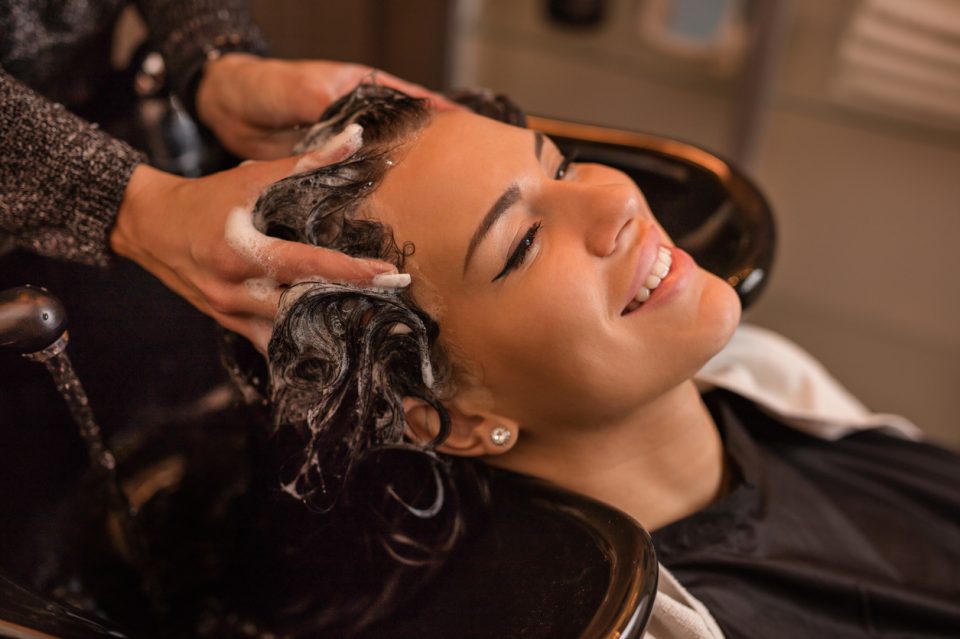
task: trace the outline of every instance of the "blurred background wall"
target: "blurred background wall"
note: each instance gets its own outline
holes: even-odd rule
[[[736,159],[756,180],[772,202],[780,228],[780,249],[770,286],[747,320],[779,331],[807,348],[874,411],[904,413],[934,437],[960,448],[960,140],[960,2],[950,0],[801,0],[360,0],[348,1],[254,0],[256,13],[280,56],[337,58],[367,63],[432,87],[481,84],[513,96],[530,112],[678,137]]]
[[[431,87],[445,86],[449,66],[447,52],[451,37],[452,17],[456,3],[446,0],[251,0],[255,17],[268,36],[273,54],[284,58],[328,58],[360,63],[386,70],[406,79]]]

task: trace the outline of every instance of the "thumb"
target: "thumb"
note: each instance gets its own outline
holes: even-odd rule
[[[358,151],[363,146],[363,130],[360,124],[350,123],[341,132],[321,143],[311,142],[309,132],[305,141],[308,152],[300,156],[293,169],[292,174],[309,171],[319,167],[340,162],[348,158]]]
[[[258,192],[268,185],[293,175],[313,170],[320,167],[340,162],[348,158],[359,150],[363,145],[362,127],[354,122],[343,129],[340,133],[302,154],[277,160],[256,162],[249,161],[243,165],[255,166],[257,173],[256,184],[249,184]]]

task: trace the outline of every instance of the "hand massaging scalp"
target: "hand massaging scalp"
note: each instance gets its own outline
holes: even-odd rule
[[[267,277],[250,278],[244,281],[244,285],[251,297],[260,301],[266,300],[280,285],[274,278],[275,272],[271,264],[267,246],[275,240],[260,233],[253,224],[253,204],[245,207],[238,207],[229,214],[225,229],[225,241],[238,253],[259,264],[266,271]],[[331,163],[342,161],[359,150],[363,143],[363,128],[354,122],[348,125],[337,135],[324,139],[315,133],[324,127],[326,123],[318,123],[295,149],[296,153],[305,154],[295,166],[293,174],[309,171]],[[381,273],[372,278],[370,287],[383,292],[408,286],[412,280],[408,273]],[[293,283],[305,281],[327,281],[323,277],[313,276]]]

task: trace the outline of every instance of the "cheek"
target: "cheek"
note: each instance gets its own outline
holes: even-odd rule
[[[522,420],[562,410],[563,399],[569,397],[571,389],[581,388],[588,371],[610,354],[603,349],[603,326],[599,316],[595,290],[568,284],[563,285],[531,287],[476,304],[448,315],[442,329],[465,361],[467,370],[475,369],[480,383],[495,397],[499,409],[510,416]]]
[[[595,291],[555,282],[548,285],[518,289],[517,293],[498,297],[495,301],[473,306],[458,323],[469,329],[471,335],[482,337],[471,341],[471,349],[490,363],[490,370],[537,372],[541,376],[548,374],[551,365],[566,366],[566,361],[583,359],[590,350],[592,343],[591,337],[602,331]]]

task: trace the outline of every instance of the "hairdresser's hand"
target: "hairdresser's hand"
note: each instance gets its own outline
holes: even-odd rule
[[[371,68],[360,65],[327,61],[291,61],[257,57],[249,54],[232,53],[206,63],[196,98],[196,108],[201,121],[213,131],[225,147],[242,158],[271,159],[288,156],[304,133],[301,127],[316,123],[327,106],[373,73]],[[374,77],[378,83],[401,90],[413,96],[429,98],[439,109],[454,109],[458,107],[441,96],[422,87],[378,71]]]
[[[182,178],[139,164],[128,184],[110,241],[114,252],[137,262],[176,292],[225,327],[244,335],[264,353],[283,286],[299,280],[321,278],[367,284],[378,274],[397,272],[393,266],[382,262],[353,259],[339,252],[263,236],[252,227],[251,209],[262,188],[293,173],[340,160],[356,151],[359,138],[330,148],[326,147],[307,155],[268,162],[250,162],[233,169],[198,179]],[[379,286],[390,287],[389,277],[377,281]]]

